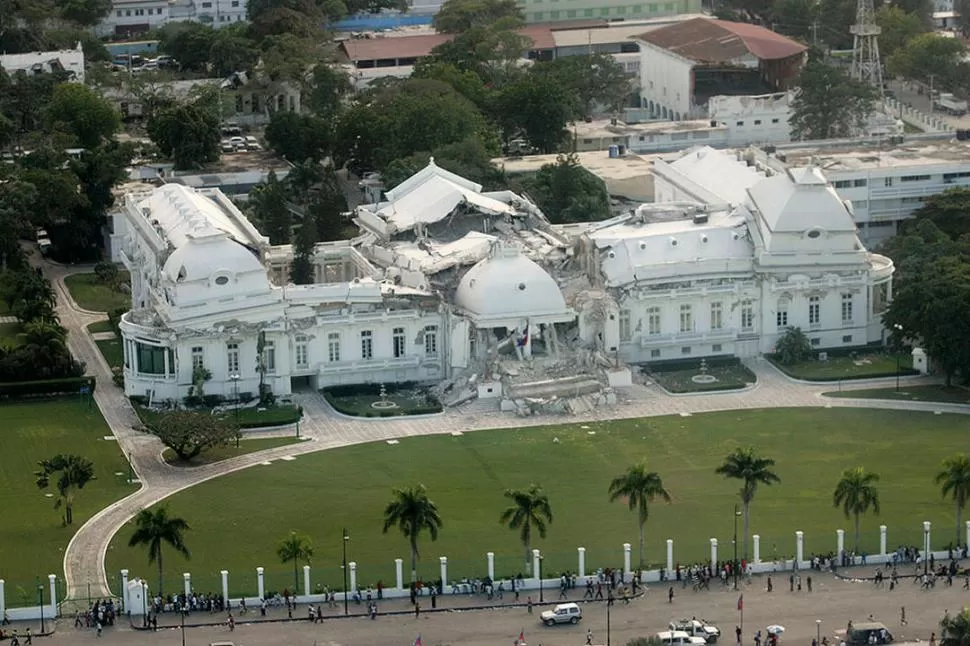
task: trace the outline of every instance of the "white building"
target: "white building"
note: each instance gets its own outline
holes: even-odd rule
[[[480,186],[437,167],[433,163],[387,193],[387,202],[357,206],[354,219],[361,233],[351,241],[318,245],[313,259],[316,283],[302,286],[287,284],[292,248],[271,246],[222,193],[169,184],[142,195],[128,195],[114,221],[113,252],[131,271],[132,310],[122,318],[126,393],[179,401],[189,393],[200,366],[212,373],[203,392],[228,396],[258,392],[260,382],[279,395],[296,388],[358,383],[445,382],[455,402],[476,392],[517,402],[544,398],[561,409],[582,410],[572,403],[617,382],[618,360],[632,363],[717,355],[751,356],[770,351],[787,326],[802,326],[818,348],[859,345],[883,339],[880,315],[891,295],[892,262],[861,247],[849,212],[817,169],[798,169],[768,177],[744,177],[748,190],[693,187],[708,200],[643,205],[632,214],[601,223],[554,228],[527,199],[507,191],[483,193]],[[255,356],[262,338],[262,362]]]
[[[193,21],[209,25],[215,28],[246,20],[247,0],[113,0],[111,11],[95,29],[97,36],[117,36],[128,37],[144,33],[161,27],[170,22]]]
[[[13,75],[18,72],[22,72],[28,75],[34,75],[55,72],[64,72],[68,74],[69,80],[81,83],[85,81],[85,62],[84,55],[80,42],[74,49],[14,54],[0,54],[0,67],[9,75]]]

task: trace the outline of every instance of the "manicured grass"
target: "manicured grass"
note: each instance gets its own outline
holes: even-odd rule
[[[0,525],[0,577],[6,580],[6,596],[8,604],[20,604],[19,586],[31,594],[31,599],[36,598],[36,577],[41,577],[45,584],[47,575],[53,573],[63,578],[63,552],[75,531],[95,513],[112,502],[135,490],[137,486],[127,484],[128,465],[116,441],[102,439],[111,434],[97,408],[75,398],[39,401],[27,404],[9,404],[0,406],[0,503],[4,520]],[[74,525],[62,528],[63,509],[53,510],[54,498],[44,497],[54,489],[41,490],[35,485],[38,462],[60,453],[77,454],[93,461],[97,477],[77,493],[73,511]]]
[[[772,357],[768,357],[776,366],[791,377],[813,381],[836,381],[842,379],[870,378],[892,376],[896,375],[897,369],[896,355],[892,354],[860,352],[852,356],[831,356],[825,361],[812,360],[791,365],[782,365]],[[899,356],[899,369],[903,375],[912,374],[911,366],[912,358],[907,354],[903,354]]]
[[[238,420],[241,427],[246,428],[253,428],[279,426],[296,423],[302,416],[302,411],[299,407],[290,405],[279,405],[262,410],[255,408],[239,409],[238,414]],[[232,416],[236,415],[235,411],[226,414]]]
[[[172,466],[189,467],[200,466],[259,451],[297,443],[302,441],[294,437],[285,437],[242,439],[237,449],[234,443],[226,446],[214,447],[189,462],[180,461],[171,449],[165,449],[163,453],[163,459]]]
[[[93,334],[95,333],[114,332],[114,330],[109,321],[105,320],[106,321],[99,321],[88,325],[87,328],[89,332]]]
[[[119,368],[123,367],[124,357],[124,353],[122,341],[116,338],[116,339],[98,340],[94,341],[105,360],[111,368]]]
[[[953,506],[942,499],[933,479],[943,458],[966,449],[967,416],[896,411],[820,408],[749,411],[476,432],[458,436],[402,437],[398,445],[377,442],[313,454],[241,471],[200,485],[172,497],[166,504],[193,527],[185,536],[193,558],[188,562],[169,553],[165,561],[168,586],[180,585],[182,572],[192,572],[195,589],[219,591],[219,570],[229,569],[231,591],[255,591],[255,567],[267,567],[267,589],[292,585],[291,569],[277,561],[276,546],[292,530],[308,534],[314,542],[312,584],[340,584],[341,527],[349,530],[348,558],[356,562],[361,583],[394,582],[394,558],[408,559],[407,543],[397,530],[381,533],[383,514],[393,488],[425,483],[445,522],[437,544],[422,536],[420,576],[438,577],[438,556],[448,555],[450,577],[485,575],[485,552],[495,551],[498,574],[523,571],[523,551],[516,535],[497,520],[507,504],[502,491],[538,483],[548,492],[555,517],[547,537],[533,543],[546,555],[546,572],[576,567],[576,547],[587,547],[587,569],[621,565],[623,542],[638,543],[635,516],[621,502],[608,503],[607,484],[633,463],[646,458],[650,469],[658,471],[673,498],[673,504],[653,503],[646,532],[646,559],[654,564],[663,561],[667,537],[675,540],[675,560],[684,563],[709,556],[709,537],[719,537],[721,546],[730,546],[738,484],[713,473],[726,454],[740,446],[754,445],[776,461],[781,485],[760,488],[752,508],[751,532],[760,534],[763,559],[793,554],[795,530],[805,531],[806,554],[835,550],[835,529],[853,527],[832,504],[832,492],[843,469],[861,465],[880,474],[882,516],[863,518],[863,549],[878,549],[878,524],[888,524],[890,546],[921,543],[923,519],[933,521],[933,544],[943,546],[955,536]],[[144,550],[125,547],[133,529],[129,524],[113,539],[107,565],[109,573],[130,567],[132,575],[157,580]]]
[[[970,389],[955,386],[949,387],[941,385],[926,385],[924,386],[904,386],[898,391],[893,388],[886,388],[851,390],[823,393],[827,396],[847,398],[860,398],[951,403],[964,404],[970,404]]]
[[[709,383],[696,383],[692,378],[701,374],[701,370],[697,367],[682,370],[659,372],[652,372],[648,375],[664,389],[673,393],[684,393],[717,391],[739,389],[756,382],[758,378],[748,368],[739,363],[707,366],[705,374],[717,379]]]
[[[0,345],[11,347],[17,347],[23,344],[22,327],[21,323],[17,322],[0,323]]]
[[[92,271],[91,273],[85,273],[73,274],[65,278],[65,283],[75,301],[81,308],[91,311],[107,312],[114,309],[124,307],[130,307],[131,300],[129,295],[113,289],[99,281]],[[118,278],[119,284],[129,280],[128,272],[121,271]]]

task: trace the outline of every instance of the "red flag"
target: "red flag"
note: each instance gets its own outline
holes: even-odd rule
[[[744,606],[743,605],[743,594],[739,597],[738,601],[737,606],[738,611],[742,611]]]

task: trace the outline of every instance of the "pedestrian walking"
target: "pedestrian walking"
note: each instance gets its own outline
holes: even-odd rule
[[[935,632],[932,632],[930,638],[929,642],[929,646],[936,646],[936,637]]]
[[[416,601],[415,606],[415,619],[419,618],[420,614],[420,603]]]
[[[807,586],[808,592],[812,592],[812,577],[808,575],[806,582],[807,582]]]
[[[905,606],[901,606],[900,613],[900,624],[903,625],[907,625],[906,613]]]
[[[740,626],[736,626],[736,641],[739,646],[741,644],[742,634],[742,630]]]
[[[26,630],[25,639],[25,646],[32,646],[32,634],[30,629],[29,626]]]
[[[794,591],[795,580],[795,576],[794,574],[790,574],[789,578],[790,586],[790,592]]]
[[[767,592],[770,593],[773,591],[773,584],[772,579],[769,575],[767,578]]]
[[[533,601],[531,596],[530,595],[527,599],[527,609],[529,615],[533,614]]]
[[[754,639],[754,645],[757,646],[761,646],[762,637],[760,628],[755,634]]]
[[[102,624],[100,620],[99,619],[96,626],[97,632],[97,637],[101,638],[102,634]]]
[[[673,586],[670,586],[668,590],[668,603],[671,604],[674,597],[674,590]]]
[[[586,643],[585,641],[586,646],[591,646],[592,644],[592,633],[591,629],[587,629],[586,639]]]

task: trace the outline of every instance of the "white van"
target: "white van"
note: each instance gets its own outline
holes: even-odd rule
[[[666,646],[705,646],[707,643],[704,638],[691,636],[687,632],[674,630],[675,631],[666,631],[658,632],[655,636]]]

